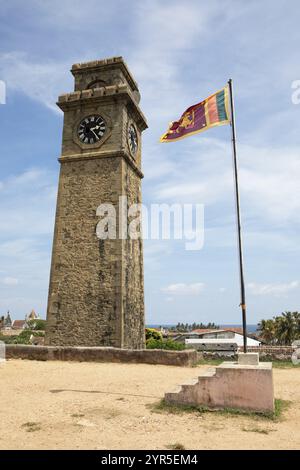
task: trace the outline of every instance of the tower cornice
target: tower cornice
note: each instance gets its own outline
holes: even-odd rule
[[[97,103],[105,103],[114,99],[124,99],[131,104],[134,113],[140,126],[142,131],[148,128],[146,119],[137,103],[133,94],[127,84],[123,84],[121,85],[115,85],[73,92],[65,94],[59,96],[57,104],[60,109],[65,112],[67,109],[78,108],[78,105],[85,105]]]

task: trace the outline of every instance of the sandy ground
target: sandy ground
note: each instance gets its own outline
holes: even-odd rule
[[[166,449],[178,442],[187,449],[300,449],[300,369],[274,369],[275,397],[293,401],[290,407],[279,422],[241,416],[221,416],[215,413],[186,413],[182,414],[156,413],[151,410],[151,404],[157,403],[163,396],[165,391],[172,390],[174,386],[189,378],[196,376],[200,368],[186,368],[163,366],[120,364],[107,363],[103,364],[87,363],[42,362],[15,360],[10,360],[0,366],[0,449]]]

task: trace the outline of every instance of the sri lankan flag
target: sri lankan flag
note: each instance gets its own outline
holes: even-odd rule
[[[188,108],[182,115],[179,121],[171,122],[168,131],[160,138],[160,142],[167,142],[176,141],[189,136],[206,130],[212,127],[218,126],[230,123],[228,92],[229,94],[228,86],[225,87],[201,102]]]

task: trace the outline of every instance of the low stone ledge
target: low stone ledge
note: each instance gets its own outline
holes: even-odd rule
[[[295,349],[291,346],[267,346],[253,347],[249,346],[247,349],[249,353],[255,352],[259,354],[260,361],[291,361],[292,354]],[[236,352],[214,351],[201,351],[204,360],[216,359],[229,360],[237,360],[238,356]],[[239,349],[242,351],[242,348]]]
[[[155,364],[191,367],[197,363],[197,352],[194,350],[174,351],[153,349],[138,350],[134,350],[105,347],[71,347],[49,346],[15,345],[8,344],[6,347],[6,359],[23,359],[44,361],[49,360],[74,361],[81,362],[106,362],[129,363],[138,363]]]
[[[37,360],[44,361],[48,359],[48,349],[43,346],[22,345],[16,344],[6,344],[5,351],[6,355],[6,359],[18,359],[18,358],[22,359]]]

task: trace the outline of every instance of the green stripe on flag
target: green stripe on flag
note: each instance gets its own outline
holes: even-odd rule
[[[222,90],[216,95],[217,109],[218,109],[219,121],[223,121],[228,119],[225,106],[225,94],[224,90]]]

